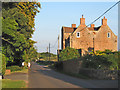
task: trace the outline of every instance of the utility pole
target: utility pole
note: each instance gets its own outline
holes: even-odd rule
[[[59,34],[58,36],[58,62],[59,60]]]
[[[48,46],[47,48],[47,54],[48,52]]]
[[[50,60],[50,42],[49,44],[49,62]]]
[[[47,61],[49,60],[49,56],[48,49],[48,45],[47,47],[47,56],[48,60]]]
[[[94,48],[94,36],[93,39],[93,55],[95,55]]]

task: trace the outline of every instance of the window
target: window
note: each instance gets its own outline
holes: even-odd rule
[[[110,32],[108,32],[107,35],[108,38],[110,38]]]
[[[80,36],[80,32],[75,33],[77,34],[77,38],[81,37]]]

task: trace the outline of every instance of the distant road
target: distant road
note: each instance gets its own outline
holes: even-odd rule
[[[117,88],[118,86],[118,81],[116,80],[87,80],[76,78],[66,75],[62,74],[58,72],[55,72],[55,71],[48,68],[43,65],[38,65],[37,63],[33,62],[32,61],[32,66],[30,70],[29,69],[28,77],[29,85],[28,83],[28,88]]]

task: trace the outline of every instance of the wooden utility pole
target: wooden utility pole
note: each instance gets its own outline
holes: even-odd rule
[[[47,54],[48,52],[48,46],[47,48]]]
[[[50,42],[49,44],[49,62],[50,60]]]
[[[58,62],[59,60],[59,34],[58,36]]]
[[[93,39],[93,55],[95,55],[94,48],[94,36]]]

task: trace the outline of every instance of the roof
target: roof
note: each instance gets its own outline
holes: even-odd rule
[[[91,31],[98,31],[101,26],[97,27],[93,27],[95,28],[91,27],[88,27],[88,30]]]
[[[94,27],[94,30],[97,31],[98,31],[101,26],[97,27]]]
[[[70,33],[74,32],[77,28],[69,27],[63,27],[64,32],[66,33]]]
[[[72,33],[78,28],[76,27],[77,28],[69,27],[63,27],[64,32],[67,33]],[[93,27],[95,28],[91,27],[88,27],[88,30],[91,31],[98,31],[101,26],[97,27]]]

